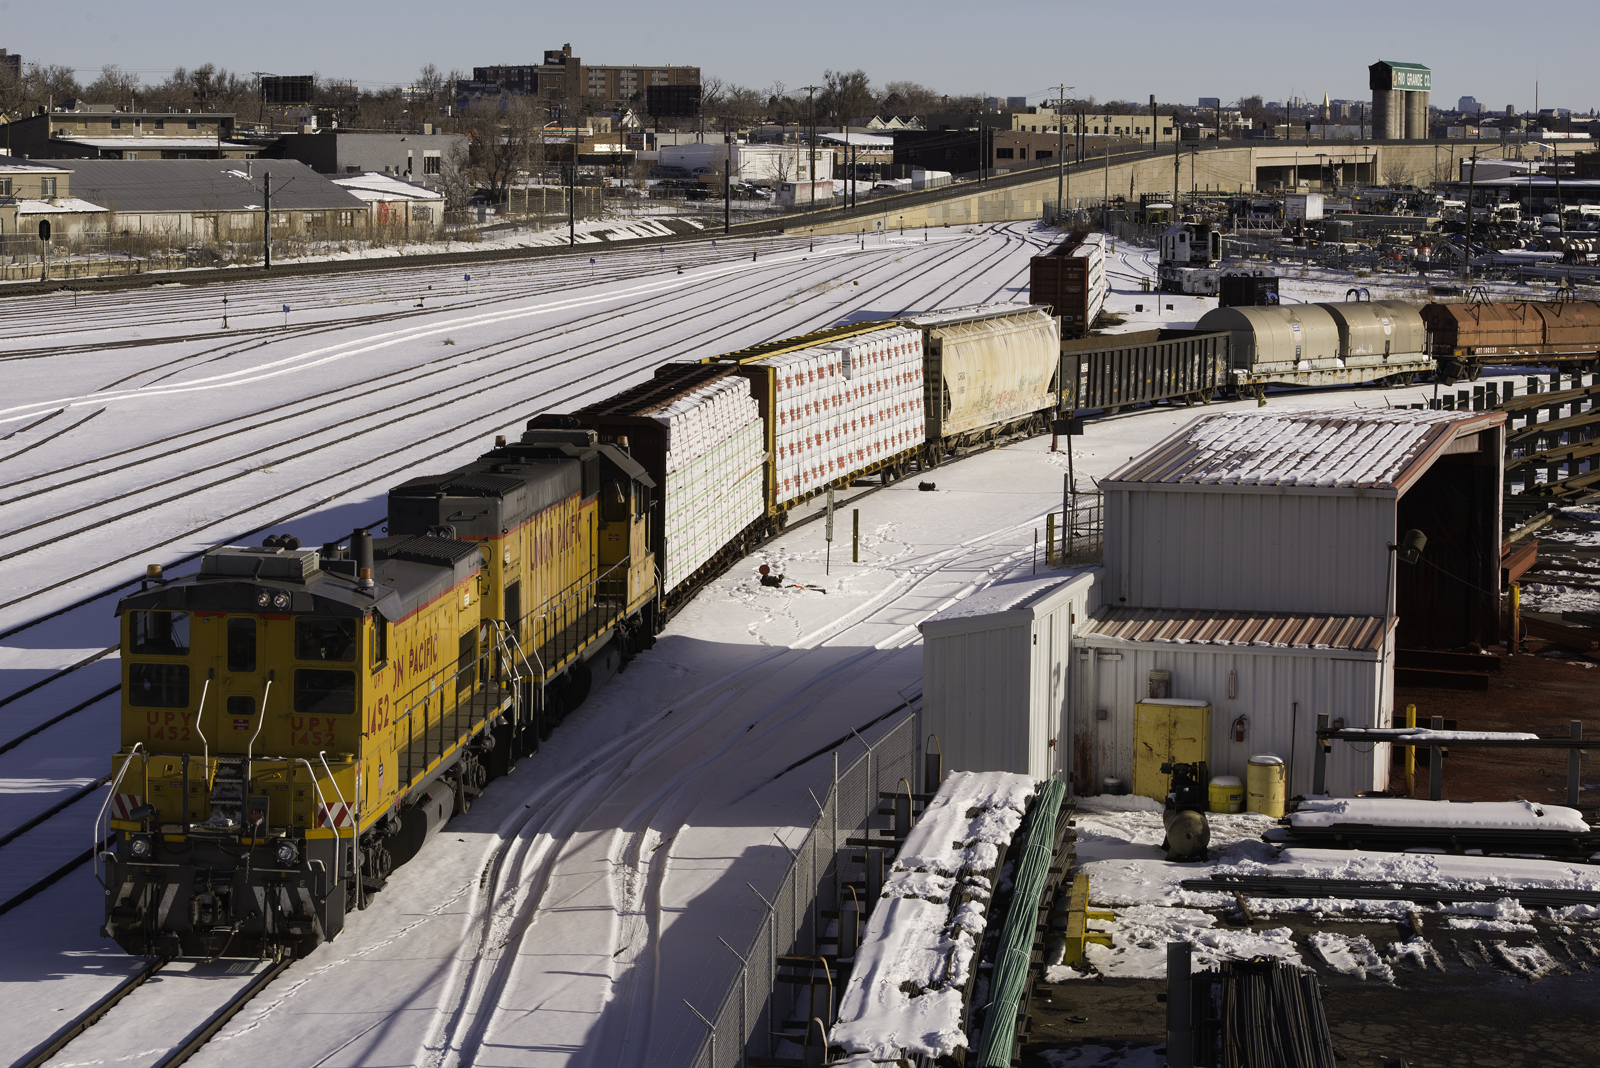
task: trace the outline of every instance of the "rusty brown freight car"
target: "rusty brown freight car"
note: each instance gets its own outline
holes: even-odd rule
[[[1032,303],[1048,305],[1052,314],[1061,317],[1062,338],[1074,338],[1086,336],[1103,304],[1106,290],[1104,235],[1079,231],[1071,233],[1056,247],[1043,255],[1033,257],[1030,262],[1030,299]]]
[[[1474,301],[1457,303],[1430,303],[1420,310],[1430,334],[1442,381],[1476,378],[1484,364],[1550,365],[1566,371],[1592,371],[1600,362],[1600,303],[1591,301],[1515,302]]]

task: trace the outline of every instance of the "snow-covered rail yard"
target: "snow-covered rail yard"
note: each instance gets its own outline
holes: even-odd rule
[[[706,356],[848,320],[1027,297],[1028,258],[1051,243],[1050,232],[1014,225],[867,238],[723,240],[473,269],[428,269],[208,288],[173,287],[0,303],[0,505],[0,781],[5,787],[0,901],[10,901],[91,847],[118,728],[115,604],[151,562],[181,574],[205,547],[288,531],[311,545],[380,519],[390,484],[464,462],[541,410],[566,411],[647,378],[660,362]],[[702,1045],[705,1012],[723,999],[742,953],[830,784],[826,759],[777,777],[789,764],[921,694],[919,623],[979,589],[1046,567],[1036,542],[1059,504],[1066,457],[1036,438],[929,472],[933,492],[902,482],[861,497],[861,563],[825,543],[820,522],[794,528],[711,584],[670,623],[657,646],[593,695],[543,746],[454,821],[328,944],[291,965],[195,1054],[193,1064],[687,1065]],[[1271,849],[1265,816],[1215,817],[1209,867],[1161,861],[1161,815],[1135,798],[1080,798],[1078,856],[1099,904],[1115,908],[1111,947],[1091,946],[1081,970],[1053,969],[1054,1003],[1072,1006],[1080,988],[1159,978],[1166,940],[1188,939],[1204,960],[1265,954],[1298,960],[1341,983],[1536,988],[1579,1005],[1600,962],[1594,906],[1531,912],[1513,903],[1428,909],[1388,902],[1277,901],[1256,922],[1230,923],[1233,897],[1182,890],[1177,882],[1221,871],[1600,889],[1600,869],[1577,862]],[[98,932],[104,902],[88,864],[0,914],[3,1049],[19,1059],[142,967]],[[262,964],[221,961],[159,972],[60,1053],[54,1064],[157,1064]],[[1094,420],[1074,447],[1079,479],[1102,478],[1189,421],[1190,411],[1163,407]],[[1051,1053],[1037,1064],[1160,1064],[1137,1030],[1064,1022],[1052,1034],[1065,1044],[1090,1034],[1130,1045]],[[1275,395],[1273,409],[1380,407],[1420,387]],[[1129,312],[1154,263],[1144,249],[1115,253],[1109,309]],[[1168,296],[1167,325],[1197,319],[1203,300]],[[807,588],[771,589],[756,580],[759,562]],[[1303,283],[1305,298],[1329,299],[1332,281]]]

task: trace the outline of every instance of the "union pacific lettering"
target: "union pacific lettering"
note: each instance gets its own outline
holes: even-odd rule
[[[407,651],[406,663],[408,676],[414,676],[420,672],[424,672],[438,661],[438,634],[431,634],[410,647]]]

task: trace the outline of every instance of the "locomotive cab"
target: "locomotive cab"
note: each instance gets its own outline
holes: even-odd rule
[[[205,554],[198,575],[152,583],[119,603],[124,668],[121,746],[114,758],[110,829],[114,847],[103,854],[107,933],[132,953],[213,957],[300,954],[340,932],[346,912],[384,882],[412,810],[436,793],[459,807],[462,791],[483,785],[462,737],[483,731],[511,700],[492,671],[479,616],[481,557],[475,545],[443,539],[373,538],[357,531],[350,549],[303,550],[289,538],[259,547],[224,546]]]

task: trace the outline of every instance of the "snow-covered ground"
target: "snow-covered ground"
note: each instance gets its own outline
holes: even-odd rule
[[[312,545],[379,518],[387,485],[466,460],[540,410],[566,408],[637,383],[658,366],[856,318],[1027,296],[1027,260],[1049,237],[1022,224],[869,238],[742,240],[495,264],[480,270],[431,269],[85,296],[53,295],[0,306],[6,389],[0,400],[0,701],[40,681],[40,689],[0,706],[0,744],[81,701],[89,707],[0,756],[7,830],[103,771],[116,744],[115,698],[91,701],[118,678],[114,653],[57,680],[50,675],[112,646],[114,598],[152,562],[174,565],[209,545],[286,530]],[[719,939],[743,949],[785,867],[827,784],[826,760],[775,780],[787,763],[895,706],[921,686],[917,622],[989,584],[1030,572],[1045,513],[1058,508],[1066,457],[1039,438],[932,471],[933,493],[907,482],[861,499],[862,563],[840,542],[829,558],[820,523],[797,528],[706,589],[626,673],[594,694],[545,747],[444,830],[335,941],[295,964],[197,1056],[196,1063],[608,1065],[686,1062],[705,1032],[689,1007],[712,1012],[737,965]],[[89,871],[84,869],[2,918],[0,1046],[25,1051],[131,971],[132,963],[96,933],[102,905]],[[1134,825],[1095,859],[1096,887],[1128,902],[1117,923],[1206,925],[1177,915],[1154,851]],[[156,982],[134,994],[60,1063],[146,1063],[130,1034],[136,1020],[169,1031],[195,1015],[179,983]],[[1073,445],[1080,479],[1099,478],[1197,414],[1162,408],[1094,420]],[[71,808],[14,868],[21,884],[88,844],[96,803]],[[1378,406],[1425,389],[1274,394],[1282,407]],[[1131,312],[1152,257],[1144,250],[1118,250],[1111,308]],[[1232,862],[1264,862],[1255,819],[1232,816]],[[760,562],[818,589],[770,589],[755,581]],[[1199,315],[1185,303],[1162,320]]]
[[[1288,926],[1274,926],[1274,917],[1334,914],[1403,921],[1410,913],[1439,914],[1447,927],[1529,932],[1532,915],[1512,901],[1511,888],[1554,887],[1600,890],[1600,870],[1591,865],[1523,858],[1292,848],[1279,850],[1260,838],[1276,821],[1256,813],[1210,814],[1210,858],[1204,863],[1168,862],[1159,847],[1164,837],[1160,806],[1146,797],[1079,798],[1077,850],[1080,870],[1090,875],[1091,901],[1116,913],[1113,921],[1090,921],[1091,927],[1113,932],[1113,946],[1086,946],[1087,970],[1051,967],[1049,978],[1058,982],[1094,974],[1124,978],[1164,978],[1166,942],[1179,940],[1193,943],[1196,968],[1213,966],[1219,960],[1271,955],[1302,962],[1302,949]],[[1250,899],[1258,922],[1246,928],[1222,924],[1217,913],[1234,905],[1231,894],[1183,890],[1180,882],[1219,874],[1432,883],[1477,888],[1508,887],[1507,897],[1498,902],[1421,906],[1403,901],[1295,898]],[[1375,949],[1368,939],[1323,932],[1310,941],[1326,966],[1363,977],[1391,980],[1390,966],[1403,957],[1433,951],[1423,943],[1400,940]],[[1545,911],[1546,921],[1590,924],[1600,913],[1590,905]]]

